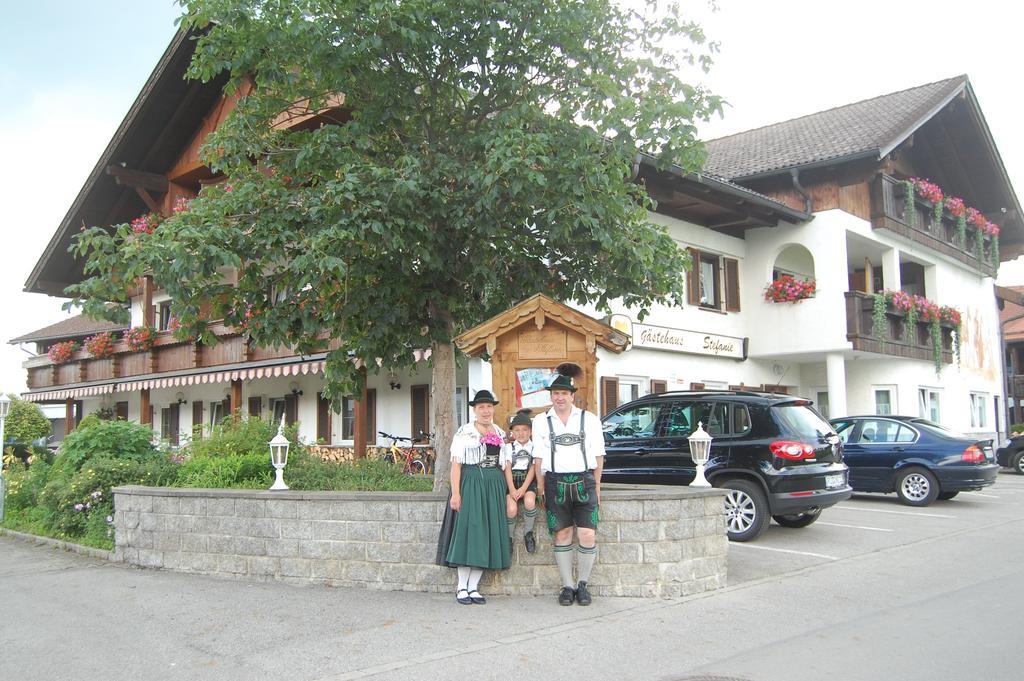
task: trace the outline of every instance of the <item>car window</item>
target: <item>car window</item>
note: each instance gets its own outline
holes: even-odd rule
[[[850,421],[839,421],[832,424],[839,435],[841,441],[845,444],[849,442],[849,439],[854,430],[854,422]]]
[[[705,430],[713,437],[717,437],[728,434],[729,418],[729,405],[726,403],[713,403],[708,410],[708,418]]]
[[[968,436],[935,423],[924,419],[915,419],[911,422],[922,430],[944,438],[967,439]]]
[[[914,432],[897,422],[884,419],[863,419],[858,442],[862,444],[881,444],[913,441],[915,437]]]
[[[745,404],[732,404],[732,422],[733,426],[732,431],[732,435],[740,435],[749,431],[751,427],[751,421],[749,412]]]
[[[905,425],[900,425],[896,437],[895,442],[904,443],[910,443],[916,441],[917,434],[914,430]]]
[[[832,426],[804,402],[792,402],[772,406],[772,412],[783,426],[788,434],[809,442],[821,442],[833,432]]]
[[[658,418],[663,410],[663,404],[655,403],[646,403],[632,406],[606,417],[603,423],[603,428],[606,440],[613,442],[619,440],[660,436],[663,419]]]
[[[693,403],[689,402],[673,402],[667,405],[664,433],[666,437],[688,437],[696,428],[696,419],[694,418]]]

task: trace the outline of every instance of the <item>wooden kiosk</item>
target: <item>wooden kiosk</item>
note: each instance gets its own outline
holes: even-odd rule
[[[492,390],[499,401],[494,421],[504,428],[513,414],[520,408],[530,408],[535,414],[550,405],[546,386],[556,366],[564,362],[573,362],[583,368],[583,374],[574,380],[576,385],[575,404],[581,408],[596,411],[597,399],[596,346],[618,353],[626,348],[629,338],[610,326],[541,294],[536,294],[504,312],[465,332],[455,339],[455,343],[463,353],[471,357],[487,356],[492,368]]]

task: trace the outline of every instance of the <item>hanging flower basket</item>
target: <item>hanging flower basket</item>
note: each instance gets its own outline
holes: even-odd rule
[[[48,350],[48,356],[51,362],[55,364],[60,364],[68,362],[79,347],[77,341],[65,341],[53,344]]]
[[[130,350],[136,352],[149,350],[153,345],[155,337],[155,330],[151,327],[144,326],[142,327],[133,327],[126,331],[124,338],[127,345]]]
[[[99,332],[84,341],[84,347],[94,358],[101,359],[113,356],[116,339],[113,332]]]
[[[764,291],[765,301],[778,303],[785,302],[795,303],[814,296],[816,289],[816,282],[810,278],[799,280],[790,275],[782,275],[767,285]]]

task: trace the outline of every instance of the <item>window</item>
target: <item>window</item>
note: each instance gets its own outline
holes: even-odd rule
[[[644,379],[636,378],[619,377],[618,384],[618,404],[624,404],[634,400],[645,394],[641,387],[646,382]]]
[[[936,389],[926,388],[919,388],[918,392],[919,404],[919,416],[935,423],[940,423],[941,410],[940,407],[940,391]]]
[[[611,416],[603,424],[605,436],[608,442],[622,441],[637,438],[645,438],[661,436],[655,429],[662,420],[659,416],[668,405],[664,403],[654,403],[634,406]]]
[[[468,414],[468,406],[466,396],[468,389],[466,386],[456,387],[455,400],[456,422],[456,428],[460,427],[467,422]]]
[[[171,315],[171,301],[167,300],[158,304],[157,309],[157,329],[160,331],[164,331],[170,329]]]
[[[167,441],[171,445],[176,446],[180,444],[179,424],[180,418],[180,409],[178,404],[173,404],[168,407],[161,409],[161,428],[160,430],[162,439]]]
[[[891,415],[895,413],[894,402],[895,389],[891,387],[874,388],[874,395],[875,413],[881,415]]]
[[[987,411],[988,395],[979,393],[970,393],[971,419],[971,427],[976,428],[983,428],[987,427]]]
[[[282,397],[274,397],[269,399],[269,410],[271,414],[272,423],[280,422],[285,417],[285,399]]]
[[[223,403],[219,401],[209,403],[210,425],[213,426],[220,423],[224,416]]]
[[[411,386],[411,411],[412,413],[411,436],[415,441],[428,440],[430,433],[429,406],[429,385],[422,384]]]
[[[270,305],[274,305],[288,301],[290,297],[290,291],[287,285],[276,283],[270,285],[269,296]]]
[[[688,302],[704,308],[731,311],[740,311],[738,264],[738,260],[691,248],[689,252],[692,260],[692,267],[687,273]]]
[[[829,419],[829,399],[827,390],[820,390],[816,392],[816,406],[818,411],[824,418]]]
[[[869,419],[862,422],[858,443],[865,444],[910,443],[916,441],[916,434],[910,427],[885,419]]]
[[[340,415],[341,419],[342,431],[341,436],[343,441],[354,440],[355,412],[355,399],[351,397],[343,397],[341,403],[341,410]]]

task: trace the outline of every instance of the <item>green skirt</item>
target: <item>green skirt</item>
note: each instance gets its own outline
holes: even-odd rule
[[[461,509],[456,515],[446,559],[448,564],[493,569],[505,569],[509,567],[511,550],[506,514],[505,497],[508,489],[501,469],[494,467],[483,468],[475,465],[463,465],[461,475]]]

